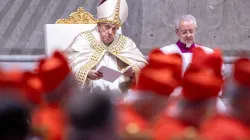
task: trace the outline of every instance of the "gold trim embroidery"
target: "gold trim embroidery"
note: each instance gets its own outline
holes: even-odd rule
[[[83,84],[83,86],[85,82],[89,71],[91,69],[98,63],[104,54],[104,49],[94,42],[96,41],[92,39],[88,36],[88,32],[84,32],[86,33],[83,33],[89,42],[91,46],[92,47],[93,47],[95,51],[93,55],[92,55],[90,59],[87,63],[87,64],[82,67],[76,77],[77,81]]]
[[[102,57],[104,53],[103,54],[104,50],[101,55],[99,52],[94,52],[94,53],[91,57],[90,59],[87,63],[87,64],[83,66],[77,74],[76,76],[76,80],[80,83],[82,83],[84,85],[85,82],[89,71],[91,69],[99,62]]]
[[[101,50],[103,49],[109,52],[118,58],[125,63],[129,65],[131,65],[131,63],[124,57],[119,55],[122,49],[124,48],[127,41],[127,37],[123,36],[124,35],[119,35],[119,38],[116,44],[111,45],[113,46],[106,47],[103,43],[99,43],[95,38],[90,31],[86,32],[85,31],[86,36],[89,41],[91,45],[96,51],[100,51],[101,48]]]
[[[76,77],[77,81],[83,84],[84,85],[87,78],[88,73],[90,69],[92,69],[97,63],[98,65],[98,63],[104,54],[105,53],[105,49],[99,45],[100,44],[96,42],[95,38],[92,37],[91,31],[87,31],[82,33],[88,41],[91,47],[94,48],[95,52],[94,53],[91,57],[89,61],[88,60],[87,64],[82,67]]]

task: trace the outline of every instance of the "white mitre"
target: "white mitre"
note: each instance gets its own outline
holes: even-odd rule
[[[120,26],[122,25],[128,16],[128,6],[126,0],[101,0],[98,5],[97,7],[97,11],[98,21],[100,23],[109,23],[116,24]]]

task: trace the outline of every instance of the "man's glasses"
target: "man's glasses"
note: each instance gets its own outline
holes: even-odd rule
[[[189,34],[188,33],[192,35],[195,34],[195,29],[187,30],[185,30],[177,29],[178,32],[182,34],[181,35],[185,36],[185,35]]]

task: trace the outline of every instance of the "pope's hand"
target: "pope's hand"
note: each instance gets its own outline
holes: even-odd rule
[[[102,78],[103,76],[103,74],[102,73],[95,70],[90,70],[87,76],[89,79],[94,80],[98,80]]]
[[[131,78],[135,76],[135,73],[133,69],[132,68],[128,69],[128,70],[124,72],[124,75]]]

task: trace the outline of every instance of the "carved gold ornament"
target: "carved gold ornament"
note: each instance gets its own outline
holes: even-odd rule
[[[62,19],[58,19],[56,22],[56,24],[96,24],[97,22],[97,21],[94,17],[93,15],[88,12],[85,11],[83,7],[79,7],[76,12],[72,12],[69,16],[68,18]]]

